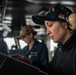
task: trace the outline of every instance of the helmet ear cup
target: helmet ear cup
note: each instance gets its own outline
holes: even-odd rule
[[[70,28],[73,30],[76,30],[76,13],[73,13],[69,15],[68,20],[70,24]]]

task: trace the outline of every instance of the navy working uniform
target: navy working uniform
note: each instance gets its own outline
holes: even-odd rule
[[[55,54],[51,63],[49,64],[52,66],[49,66],[49,70],[50,74],[52,72],[59,74],[60,75],[76,75],[76,31],[66,42],[64,45],[57,46],[59,47],[56,49]],[[52,68],[52,69],[51,70],[51,68]],[[50,72],[50,71],[51,71],[51,72]]]
[[[60,4],[57,4],[53,5],[49,11],[44,15],[36,15],[32,16],[32,18],[34,22],[34,23],[39,24],[45,25],[43,24],[46,23],[48,24],[45,24],[47,33],[50,37],[53,36],[55,36],[51,34],[51,30],[49,29],[52,29],[52,31],[55,29],[51,28],[54,24],[56,21],[64,23],[66,22],[68,27],[66,27],[64,28],[68,30],[64,31],[65,33],[64,37],[62,38],[62,35],[59,41],[58,39],[58,42],[56,41],[58,44],[59,42],[57,49],[56,48],[55,53],[52,59],[47,68],[43,67],[43,65],[41,66],[40,64],[33,61],[32,65],[39,67],[40,67],[41,71],[42,70],[48,71],[46,72],[50,75],[76,75],[76,28],[74,28],[74,30],[70,28],[73,27],[72,25],[68,20],[69,15],[72,14],[72,11],[67,8],[64,6]],[[76,16],[74,20],[73,16],[72,18],[69,18],[75,22],[73,23],[76,23]],[[62,40],[64,41],[62,43],[61,39]],[[48,22],[51,21],[51,23]],[[68,38],[65,37],[69,36],[68,37]],[[69,34],[70,36],[67,35]],[[53,24],[52,22],[53,20]],[[65,23],[64,25],[66,25]],[[73,24],[75,25],[76,25],[76,24]],[[73,26],[75,27],[76,27],[76,26]],[[65,38],[65,42],[64,40]],[[61,43],[63,44],[60,44]]]
[[[40,42],[35,39],[35,42],[31,50],[30,51],[28,45],[23,48],[20,53],[21,54],[29,58],[29,59],[37,61],[44,65],[47,65],[48,63],[48,50],[45,44]]]
[[[1,40],[0,41],[0,52],[5,54],[8,55],[8,49],[7,45],[3,39]]]
[[[50,75],[58,75],[56,74],[61,75],[76,75],[76,32],[74,32],[72,36],[68,39],[64,45],[60,44],[58,44],[58,46],[56,50],[55,51],[54,57],[53,57],[51,62],[49,63],[48,68],[47,68],[39,63],[34,61],[33,61],[32,65],[39,67],[40,69],[46,72]]]

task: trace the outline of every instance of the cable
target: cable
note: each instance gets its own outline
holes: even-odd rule
[[[0,70],[1,69],[7,58],[5,58],[0,66]]]

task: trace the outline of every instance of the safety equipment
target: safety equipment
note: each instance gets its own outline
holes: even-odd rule
[[[69,25],[70,23],[70,27],[72,30],[76,30],[76,13],[73,13],[69,15],[68,19]]]

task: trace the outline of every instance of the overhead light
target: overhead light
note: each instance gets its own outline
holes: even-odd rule
[[[31,19],[32,15],[26,15],[25,18],[28,19],[26,18]]]
[[[12,17],[10,16],[6,16],[8,17],[4,17],[4,19],[11,20],[12,20]]]
[[[74,5],[76,3],[72,1],[63,1],[60,3],[68,5]]]
[[[60,3],[68,5],[71,5],[76,4],[76,2],[74,1],[65,1],[59,0],[61,1],[53,0],[55,1],[47,0],[42,0],[44,1],[38,0],[27,0],[27,1],[35,3],[42,3],[51,4]]]
[[[4,23],[13,23],[10,21],[5,20],[5,21],[2,22]]]
[[[44,10],[42,10],[37,14],[41,15],[45,15],[46,13],[46,11]]]
[[[11,29],[7,26],[7,24],[0,23],[0,24],[3,28],[4,31],[2,35],[4,36],[2,37],[6,37],[7,36],[10,31],[11,33]]]

